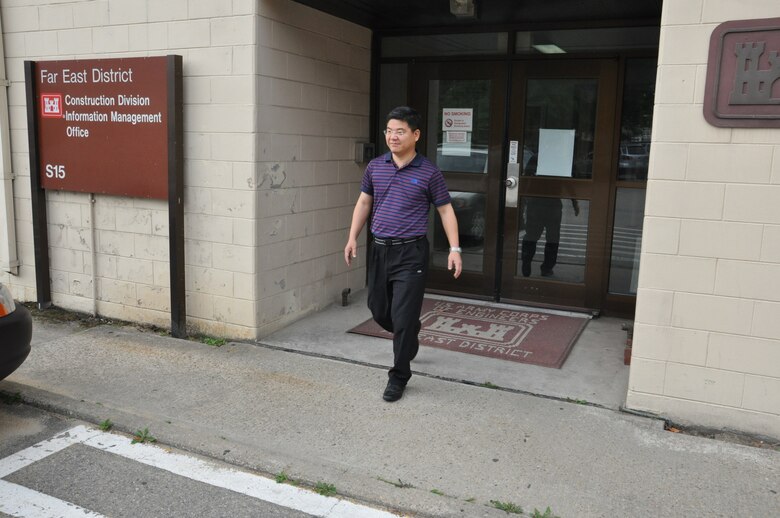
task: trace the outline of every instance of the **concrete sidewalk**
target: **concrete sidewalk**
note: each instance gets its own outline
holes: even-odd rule
[[[421,376],[414,377],[401,401],[389,405],[380,399],[387,375],[383,369],[243,343],[230,343],[218,348],[125,327],[106,325],[90,328],[36,318],[33,352],[21,368],[0,384],[0,391],[18,393],[29,403],[96,423],[110,418],[119,430],[131,432],[146,426],[160,442],[273,475],[280,472],[312,485],[320,480],[335,485],[340,495],[414,516],[508,516],[489,505],[491,501],[518,503],[528,515],[549,506],[560,518],[584,517],[713,516],[768,517],[780,515],[780,452],[667,432],[659,421],[601,408]]]

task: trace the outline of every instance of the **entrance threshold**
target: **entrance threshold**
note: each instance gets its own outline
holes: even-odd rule
[[[617,410],[624,404],[628,385],[628,367],[623,363],[626,334],[620,327],[628,321],[610,317],[602,317],[588,322],[561,369],[555,369],[421,346],[417,357],[412,363],[414,375],[424,375],[477,385],[493,386],[514,391],[593,404]],[[322,311],[304,318],[260,340],[260,344],[291,351],[377,367],[377,385],[376,396],[378,400],[386,382],[386,371],[392,363],[392,341],[350,333],[346,331],[372,317],[366,306],[367,289],[355,293],[349,306],[334,305]],[[516,305],[500,304],[454,297],[426,294],[426,297],[510,309],[519,309]],[[558,311],[557,314],[587,318],[580,313]]]
[[[513,310],[533,312],[541,312],[549,314],[579,318],[591,318],[599,312],[594,310],[583,308],[569,308],[558,306],[553,306],[542,304],[535,304],[529,305],[526,303],[510,301],[506,302],[496,302],[482,298],[476,299],[447,295],[440,292],[436,292],[432,293],[426,292],[426,298],[456,302],[466,302],[470,304],[487,306],[493,308],[499,308]]]

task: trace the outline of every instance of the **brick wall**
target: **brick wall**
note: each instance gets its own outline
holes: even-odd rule
[[[21,267],[19,276],[0,275],[21,300],[36,300],[23,61],[179,54],[183,56],[184,108],[185,259],[188,324],[193,331],[238,338],[257,338],[301,316],[334,302],[343,287],[361,288],[366,270],[361,265],[348,272],[340,259],[362,168],[351,161],[355,141],[368,135],[370,32],[287,0],[148,0],[59,1],[55,0],[0,0],[8,76],[12,83],[9,94],[16,219]],[[53,303],[59,307],[92,312],[92,278],[95,273],[99,315],[165,326],[170,325],[167,202],[96,195],[94,222],[86,193],[47,192]]]
[[[632,364],[627,405],[692,423],[780,436],[780,228],[780,130],[715,128],[705,121],[702,109],[710,33],[723,21],[778,16],[777,3],[769,0],[734,2],[726,0],[693,0],[664,3],[650,170],[647,195]]]
[[[354,162],[354,142],[367,140],[370,86],[370,31],[366,29],[293,2],[282,0],[268,0],[260,3],[258,66],[259,79],[258,166],[258,241],[259,261],[264,275],[259,280],[258,299],[264,309],[259,324],[263,333],[274,330],[300,315],[338,301],[343,288],[359,289],[365,285],[364,250],[349,270],[344,263],[343,252],[364,166]]]

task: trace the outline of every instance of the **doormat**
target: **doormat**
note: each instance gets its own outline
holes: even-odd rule
[[[419,336],[421,345],[553,368],[561,368],[575,342],[588,322],[588,318],[564,316],[536,311],[517,310],[425,298],[421,318],[422,327]],[[391,339],[392,334],[382,329],[372,318],[347,332]]]

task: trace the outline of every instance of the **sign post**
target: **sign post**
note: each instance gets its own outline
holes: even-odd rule
[[[36,279],[39,307],[51,305],[45,189],[169,200],[169,220],[172,336],[185,336],[183,198],[182,57],[172,55],[159,57],[25,62],[28,115],[28,131],[36,261]]]

